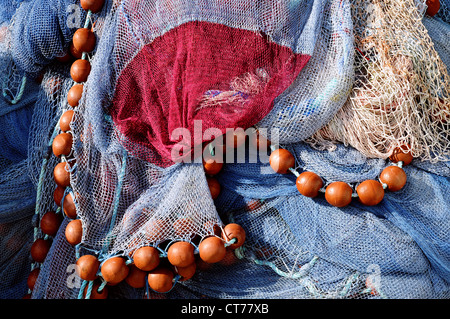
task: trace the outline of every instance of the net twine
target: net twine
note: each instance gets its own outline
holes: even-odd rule
[[[352,1],[352,14],[355,32],[355,67],[356,75],[353,87],[347,101],[332,120],[308,139],[309,143],[319,149],[334,149],[333,144],[339,142],[353,146],[368,157],[388,158],[396,147],[409,144],[409,151],[417,158],[434,162],[447,160],[450,149],[449,128],[450,112],[449,79],[446,67],[437,53],[425,27],[421,22],[422,16],[412,0],[399,1]]]

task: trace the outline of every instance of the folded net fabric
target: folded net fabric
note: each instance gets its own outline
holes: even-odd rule
[[[174,141],[170,140],[172,132],[179,127],[187,128],[194,135],[193,123],[197,120],[202,122],[202,133],[211,126],[225,133],[225,129],[239,127],[246,129],[262,120],[274,108],[273,113],[288,109],[293,115],[299,110],[305,114],[302,125],[303,135],[310,134],[327,121],[340,105],[351,82],[352,70],[351,40],[352,36],[348,4],[313,2],[279,2],[254,6],[249,3],[207,2],[194,5],[188,2],[146,3],[135,3],[131,1],[123,3],[118,9],[117,32],[122,36],[114,41],[113,59],[118,80],[111,111],[112,118],[130,145],[131,152],[142,158],[165,167],[173,161],[171,152]],[[310,101],[299,101],[300,97],[321,97],[321,93],[328,101],[328,96],[334,96],[336,102],[316,108],[314,116],[308,114]],[[314,65],[321,63],[322,70],[303,71],[312,83],[320,81],[328,87],[320,89],[311,84],[308,92],[302,84],[307,79],[299,74],[310,59],[314,59]],[[149,14],[143,16],[138,12],[148,9]],[[283,93],[283,99],[272,102]],[[192,137],[192,145],[200,143]]]
[[[449,150],[449,80],[446,67],[435,48],[426,28],[421,22],[422,16],[412,1],[385,1],[381,2],[355,1],[353,7],[356,52],[355,59],[355,68],[356,76],[354,86],[347,102],[334,119],[312,137],[310,142],[322,149],[332,146],[333,142],[338,141],[354,147],[369,157],[387,158],[392,152],[394,148],[408,144],[415,157],[435,161],[447,159]]]
[[[449,30],[450,16],[450,2],[444,0],[440,1],[439,10],[436,14],[432,16],[425,14],[423,19],[423,23],[427,30],[440,57],[447,68],[448,73],[450,63],[449,59],[450,55],[448,43],[450,28]]]
[[[19,5],[20,1],[4,1],[0,10],[0,85],[1,89],[0,106],[0,248],[1,252],[0,257],[0,298],[14,298],[21,297],[26,287],[26,278],[30,272],[29,245],[33,238],[33,229],[30,218],[34,212],[36,194],[31,180],[27,173],[28,135],[39,86],[32,81],[27,83],[24,72],[14,64],[10,54],[8,31],[12,16]]]
[[[77,217],[83,223],[83,239],[75,248],[66,241],[64,230],[70,219],[65,218],[40,269],[32,294],[32,298],[81,298],[86,283],[76,278],[74,265],[80,256],[95,253],[102,262],[114,256],[132,257],[136,248],[151,245],[159,248],[163,259],[170,243],[181,240],[197,245],[202,238],[214,235],[213,223],[222,227],[234,221],[246,230],[246,243],[239,249],[228,252],[226,258],[214,265],[198,262],[196,275],[187,281],[179,281],[163,298],[449,298],[448,199],[449,172],[445,144],[435,148],[441,162],[417,161],[406,167],[409,182],[402,191],[386,195],[379,205],[370,208],[355,201],[345,208],[332,207],[321,197],[311,199],[298,194],[294,175],[275,174],[262,155],[257,162],[227,162],[217,177],[222,189],[218,198],[212,199],[201,160],[194,158],[196,150],[230,128],[257,128],[295,155],[297,171],[312,170],[328,181],[339,180],[353,184],[377,177],[386,164],[386,154],[368,156],[354,145],[346,146],[337,139],[334,151],[319,150],[304,141],[338,116],[358,87],[361,68],[357,37],[367,25],[366,7],[379,8],[380,2],[338,1],[281,1],[254,3],[250,1],[107,1],[101,11],[94,15],[98,46],[88,57],[92,67],[71,125],[73,140],[73,158],[69,158],[70,184],[65,193],[75,198]],[[75,2],[62,0],[49,2],[36,0],[21,4],[10,33],[18,35],[37,8],[49,8],[46,25],[52,32],[29,31],[40,33],[37,42],[44,42],[58,34],[51,50],[44,50],[30,38],[15,42],[11,55],[17,65],[29,64],[30,78],[46,67],[32,120],[28,151],[29,175],[37,190],[35,214],[40,217],[48,210],[65,210],[53,201],[54,184],[52,170],[60,160],[47,152],[59,130],[58,119],[68,108],[66,96],[73,83],[65,64],[51,62],[69,48],[71,35],[83,25],[85,16],[81,15],[77,27],[66,23]],[[161,298],[161,294],[121,283],[108,287],[110,298]],[[178,149],[180,136],[170,136],[177,128],[185,128],[183,136],[191,147]],[[418,11],[412,1],[400,1],[413,18]],[[435,52],[431,50],[439,74],[444,78],[448,76]],[[424,30],[418,18],[409,28]],[[425,160],[418,141],[414,146]],[[446,108],[437,103],[437,115]],[[382,89],[388,90],[391,82],[383,82]],[[36,48],[22,54],[23,46]],[[396,136],[396,146],[406,141]],[[429,97],[443,92],[430,91]],[[246,156],[250,156],[252,148],[248,146]],[[427,34],[421,33],[427,44]]]
[[[439,1],[439,8],[437,12],[434,17],[435,17],[447,23],[449,23],[450,21],[450,2],[447,0],[441,0],[443,1]]]
[[[64,92],[71,83],[67,72],[68,68],[60,63],[48,64],[63,54],[64,48],[71,40],[70,31],[60,38],[58,29],[66,29],[66,19],[71,10],[66,11],[76,1],[68,1],[62,6],[53,3],[30,1],[10,0],[2,2],[0,10],[0,80],[2,91],[0,99],[0,226],[1,230],[0,243],[2,252],[0,260],[1,270],[0,299],[21,298],[27,290],[27,279],[34,265],[30,257],[30,249],[35,237],[40,218],[48,210],[53,209],[52,203],[48,201],[47,196],[53,196],[54,185],[48,182],[53,178],[51,169],[57,164],[58,159],[46,156],[51,136],[61,114],[61,105],[65,99]],[[40,206],[41,196],[46,199],[44,206]],[[80,19],[86,16],[80,10]],[[45,172],[40,180],[41,171]]]
[[[341,98],[318,109],[316,115],[332,116],[340,107],[351,84],[352,64],[352,36],[348,4],[326,3],[327,14],[322,14],[322,3],[269,3],[254,7],[244,2],[233,11],[229,4],[220,2],[194,5],[190,2],[175,2],[171,8],[168,3],[123,1],[116,7],[112,4],[112,13],[102,22],[98,46],[92,60],[92,69],[72,126],[76,162],[71,179],[71,185],[76,198],[77,213],[84,226],[83,242],[80,247],[80,254],[95,250],[105,259],[118,254],[128,253],[139,246],[179,240],[192,240],[192,235],[202,238],[211,234],[212,230],[204,226],[210,222],[223,225],[210,195],[201,163],[174,163],[172,150],[177,141],[171,141],[169,133],[179,127],[186,127],[194,137],[194,121],[202,121],[201,140],[192,139],[194,147],[206,141],[202,135],[209,128],[216,128],[221,135],[229,128],[241,127],[246,129],[260,121],[274,107],[274,99],[289,87],[295,89],[301,82],[293,83],[318,46],[322,51],[315,58],[317,64],[326,60],[331,67],[337,59],[341,64],[342,78],[334,79],[334,85],[326,94],[341,94]],[[41,269],[49,273],[62,272],[60,276],[41,275],[37,285],[36,296],[50,298],[56,290],[59,297],[64,295],[65,281],[60,280],[67,268],[76,259],[73,250],[62,237],[61,243],[56,239],[49,254],[60,254],[70,248],[61,267],[61,257],[47,258],[46,263],[56,262],[57,266],[50,265]],[[340,50],[328,57],[323,45]],[[341,36],[332,41],[333,26]],[[148,15],[139,14],[144,5],[149,7]],[[310,120],[313,131],[321,125]],[[154,238],[152,231],[157,225],[159,231]],[[318,90],[303,98],[310,99]],[[115,66],[105,69],[104,65]]]

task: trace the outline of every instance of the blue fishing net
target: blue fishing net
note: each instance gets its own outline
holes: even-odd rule
[[[373,5],[372,1],[271,1],[250,6],[248,1],[232,2],[210,1],[203,4],[186,1],[106,1],[101,12],[93,13],[80,9],[78,0],[32,0],[23,2],[11,1],[0,10],[0,26],[7,26],[1,47],[3,95],[0,99],[0,249],[1,298],[20,298],[29,293],[36,299],[83,299],[83,290],[91,285],[76,275],[75,265],[80,255],[96,253],[102,261],[120,255],[132,261],[134,248],[150,244],[159,247],[162,259],[166,258],[168,243],[182,240],[191,242],[196,248],[197,272],[190,280],[176,282],[169,292],[162,294],[145,287],[133,288],[124,281],[114,286],[106,285],[110,298],[224,298],[271,298],[276,299],[331,298],[377,299],[382,298],[448,298],[450,294],[449,200],[450,168],[448,157],[435,161],[418,157],[403,168],[407,176],[406,186],[397,192],[386,191],[382,202],[374,206],[362,205],[355,196],[349,206],[336,207],[329,204],[322,193],[312,199],[297,192],[295,173],[276,174],[268,162],[271,148],[265,153],[257,152],[249,140],[215,177],[221,186],[219,197],[212,199],[202,162],[178,163],[164,167],[145,158],[148,149],[130,138],[129,132],[120,130],[115,117],[111,116],[120,77],[140,51],[170,31],[189,22],[222,24],[247,31],[269,34],[271,42],[292,48],[291,60],[296,54],[306,54],[310,58],[286,89],[273,100],[273,107],[254,126],[295,157],[294,172],[314,171],[327,183],[342,181],[351,185],[355,194],[357,185],[367,179],[377,179],[389,162],[385,157],[367,156],[349,143],[335,141],[332,148],[323,149],[306,139],[330,122],[348,100],[352,87],[361,86],[361,82],[354,82],[355,76],[361,76],[355,62],[356,50],[353,28],[368,16],[356,14],[354,9]],[[93,66],[71,125],[74,142],[70,185],[63,194],[74,196],[78,217],[83,222],[83,240],[74,247],[66,241],[65,229],[71,219],[65,215],[44,262],[37,263],[30,259],[30,246],[36,238],[47,238],[39,231],[39,221],[49,209],[63,214],[64,206],[55,204],[53,169],[62,159],[51,154],[51,145],[59,130],[59,119],[68,108],[66,97],[73,84],[69,64],[54,59],[69,52],[73,33],[87,22],[95,22],[96,50],[86,56]],[[214,229],[204,226],[210,221],[222,227],[235,222],[246,230],[246,244],[234,250],[229,249],[224,259],[214,264],[203,263],[197,255],[200,239],[214,235]],[[444,34],[449,24],[445,19],[446,1],[436,17],[423,16],[423,25],[427,28],[442,62],[449,68]],[[32,291],[27,285],[28,274],[37,267],[41,271]],[[155,221],[162,221],[158,238],[149,236]],[[416,8],[412,1],[393,1],[414,13]],[[182,231],[173,226],[181,220],[190,222]],[[448,86],[443,86],[441,99],[448,99]],[[268,70],[276,69],[270,63],[263,66]],[[173,65],[163,65],[162,69],[172,70]],[[136,91],[140,98],[145,96],[144,91]],[[447,126],[443,125],[444,139]]]

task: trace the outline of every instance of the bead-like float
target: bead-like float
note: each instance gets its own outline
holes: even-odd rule
[[[62,63],[70,62],[72,58],[78,59],[70,67],[70,75],[76,84],[68,91],[67,100],[68,107],[63,113],[58,123],[60,132],[54,138],[45,159],[49,160],[50,152],[62,161],[53,168],[53,176],[56,187],[53,194],[54,201],[58,208],[56,211],[49,211],[42,216],[41,221],[37,221],[39,213],[33,219],[33,225],[35,229],[35,239],[31,247],[30,253],[33,261],[32,270],[27,281],[29,292],[23,299],[30,298],[40,271],[40,266],[44,261],[51,247],[52,239],[58,231],[63,219],[63,214],[72,220],[66,227],[65,234],[68,241],[72,246],[80,243],[82,238],[82,223],[77,217],[74,196],[70,188],[70,175],[74,162],[72,146],[73,140],[70,125],[74,118],[77,106],[82,96],[84,87],[82,83],[86,81],[90,71],[90,63],[87,59],[85,54],[94,50],[96,41],[95,35],[91,29],[81,28],[75,32],[69,49],[70,53],[55,59]],[[92,0],[88,1],[81,0],[82,7],[93,8],[93,13],[99,11],[103,5],[103,0],[99,1]],[[105,295],[96,292],[97,295]]]
[[[377,205],[382,201],[386,189],[393,192],[398,191],[403,188],[406,183],[406,174],[402,167],[411,163],[413,157],[408,146],[397,147],[389,158],[393,165],[387,166],[381,173],[378,180],[366,180],[358,184],[355,193],[349,184],[342,181],[334,181],[325,185],[323,179],[314,172],[306,171],[299,173],[295,170],[295,158],[288,150],[271,146],[272,151],[269,158],[270,165],[274,171],[281,174],[285,174],[291,172],[297,176],[296,185],[299,193],[307,197],[315,197],[324,192],[326,201],[333,206],[338,207],[344,207],[350,204],[353,198],[357,197],[362,204],[369,206]]]
[[[224,259],[227,253],[243,245],[245,240],[245,232],[240,225],[232,223],[222,228],[217,225],[205,225],[205,229],[213,226],[214,234],[201,239],[198,245],[185,241],[175,241],[163,249],[161,247],[143,246],[130,250],[127,255],[105,257],[95,252],[82,255],[77,258],[76,267],[78,276],[87,284],[81,287],[79,297],[94,299],[106,299],[108,295],[108,287],[124,281],[134,288],[148,287],[154,291],[164,293],[170,291],[177,282],[188,280],[196,273],[197,265],[195,254],[205,263],[217,263]],[[59,214],[49,212],[41,219],[41,230],[49,236],[54,236],[58,230],[64,215],[71,220],[67,223],[64,234],[68,243],[76,248],[83,243],[83,223],[77,214],[76,197],[71,188],[71,174],[75,160],[73,157],[71,124],[76,115],[78,106],[83,95],[84,85],[91,71],[91,66],[87,55],[95,50],[97,36],[89,26],[92,14],[100,12],[104,4],[104,0],[81,0],[80,5],[88,13],[85,25],[74,33],[69,50],[70,54],[58,59],[61,63],[71,61],[70,56],[75,59],[70,68],[70,75],[74,83],[67,93],[67,108],[61,116],[59,122],[59,134],[53,139],[51,149],[54,155],[62,161],[54,167],[53,174],[56,187],[53,195]],[[215,176],[222,170],[223,164],[206,159],[203,163],[206,179],[212,198],[216,199],[222,189]],[[31,249],[31,257],[38,263],[43,263],[52,243],[47,237],[36,239]],[[28,282],[31,291],[32,290],[40,269],[36,267],[30,274]],[[155,234],[155,227],[148,229],[148,241],[153,242],[159,241],[161,236]],[[181,222],[173,227],[180,230],[187,225]],[[238,147],[235,136],[231,141],[234,147]]]

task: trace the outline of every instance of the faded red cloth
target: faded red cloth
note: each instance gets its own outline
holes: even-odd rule
[[[311,56],[300,54],[295,54],[290,48],[282,46],[272,41],[262,33],[245,30],[214,23],[194,21],[183,24],[168,31],[144,47],[125,68],[119,77],[111,110],[112,117],[121,134],[126,148],[134,155],[163,167],[171,166],[175,162],[171,154],[172,148],[180,141],[171,139],[172,130],[180,127],[187,128],[191,134],[192,145],[205,142],[202,137],[194,137],[194,120],[202,120],[202,134],[207,128],[214,127],[219,129],[224,133],[227,128],[239,128],[247,129],[261,120],[271,111],[275,98],[288,88]],[[259,81],[248,83],[250,91],[236,91],[230,100],[206,106],[201,103],[204,97],[216,97],[221,92],[235,92],[232,82],[250,75]]]

